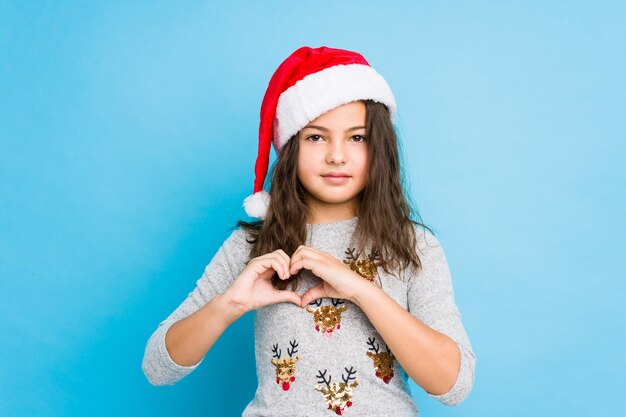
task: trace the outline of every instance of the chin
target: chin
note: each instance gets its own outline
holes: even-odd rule
[[[332,195],[320,195],[314,196],[316,199],[324,203],[329,204],[344,204],[349,202],[353,200],[356,196],[356,193],[355,195],[349,194],[351,195],[346,195],[338,196],[336,194]]]

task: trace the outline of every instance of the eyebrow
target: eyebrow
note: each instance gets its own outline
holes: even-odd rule
[[[313,125],[309,125],[307,126],[306,126],[302,129],[315,129],[327,132],[330,130],[322,126]],[[363,129],[367,129],[366,128],[365,126],[356,126],[348,129],[345,131],[351,131]]]

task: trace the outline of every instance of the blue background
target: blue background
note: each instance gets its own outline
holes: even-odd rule
[[[411,385],[423,416],[613,416],[623,414],[626,364],[623,297],[624,285],[626,90],[626,5],[619,1],[485,2],[352,2],[348,1],[211,3],[127,2],[0,2],[0,416],[239,415],[256,390],[251,313],[234,324],[216,344],[201,367],[174,386],[151,387],[140,369],[146,341],[159,322],[182,302],[235,222],[246,216],[240,204],[252,190],[259,108],[269,78],[280,62],[298,46],[331,46],[360,51],[392,86],[400,109],[398,125],[412,195],[424,221],[435,229],[449,259],[458,305],[478,359],[474,391],[462,405],[449,409]]]

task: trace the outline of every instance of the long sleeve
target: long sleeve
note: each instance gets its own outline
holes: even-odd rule
[[[198,367],[204,358],[194,365],[190,366],[182,366],[174,362],[166,349],[165,336],[169,328],[176,322],[192,314],[208,303],[215,296],[227,290],[235,279],[247,265],[251,246],[246,240],[246,233],[240,228],[233,231],[221,246],[205,269],[201,277],[196,281],[196,285],[183,302],[163,321],[158,326],[147,342],[141,368],[151,385],[173,385]]]
[[[473,386],[475,365],[476,359],[468,337],[461,320],[461,315],[455,303],[454,293],[448,264],[442,247],[437,239],[427,230],[415,227],[418,246],[418,254],[422,262],[423,269],[416,274],[412,274],[409,280],[408,291],[408,306],[409,312],[421,321],[433,329],[449,337],[457,343],[461,353],[460,368],[456,382],[448,392],[440,395],[427,394],[445,404],[451,406],[460,404],[469,394]]]

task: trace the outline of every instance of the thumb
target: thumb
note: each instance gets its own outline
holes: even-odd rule
[[[320,285],[310,288],[306,293],[302,295],[301,300],[301,308],[313,301],[327,296],[327,295],[322,283]]]
[[[301,297],[296,292],[288,290],[275,290],[274,293],[274,299],[273,303],[286,302],[290,302],[299,306],[301,305]]]

